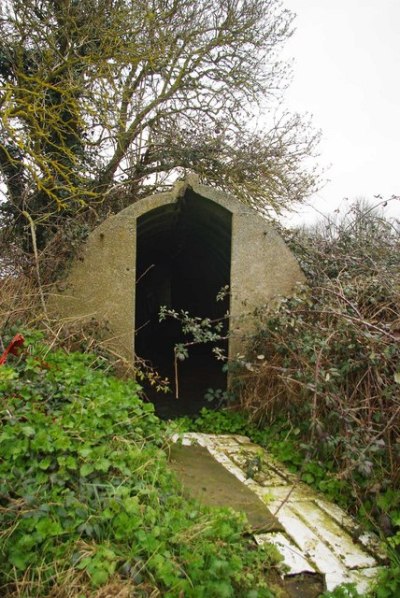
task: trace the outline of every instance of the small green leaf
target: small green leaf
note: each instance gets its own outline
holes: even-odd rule
[[[89,475],[93,472],[94,469],[92,464],[88,463],[89,464],[83,464],[80,470],[80,475],[83,477],[85,477]]]
[[[0,381],[9,380],[11,380],[17,378],[18,376],[17,372],[12,368],[7,366],[4,366],[0,368]]]
[[[51,458],[49,457],[47,457],[39,461],[39,468],[43,470],[47,470],[49,467],[51,463]]]
[[[35,430],[33,427],[29,426],[23,426],[21,429],[22,433],[27,437],[30,438],[34,436],[35,436]]]
[[[94,586],[99,586],[107,582],[108,579],[110,575],[108,571],[105,569],[94,569],[94,570],[90,572],[90,574],[91,580]]]
[[[23,554],[19,551],[18,553],[10,555],[10,561],[18,570],[22,571],[26,569],[29,558],[31,555],[27,553]]]

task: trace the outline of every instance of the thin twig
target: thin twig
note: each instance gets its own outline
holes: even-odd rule
[[[179,385],[178,366],[178,362],[177,349],[175,346],[174,351],[174,368],[175,388],[175,399],[179,399]]]
[[[39,257],[37,248],[37,244],[35,226],[34,222],[30,215],[27,211],[22,211],[22,213],[27,219],[29,223],[31,231],[32,241],[34,253],[35,261],[35,265],[38,285],[40,298],[45,318],[48,322],[49,320],[48,314],[41,281],[39,263]]]

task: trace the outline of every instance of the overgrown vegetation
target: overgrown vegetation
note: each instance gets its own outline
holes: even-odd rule
[[[284,417],[298,433],[305,451],[333,464],[339,479],[350,481],[355,505],[376,521],[387,510],[388,501],[397,514],[400,495],[394,502],[388,498],[399,485],[400,445],[399,441],[400,405],[399,371],[400,367],[400,229],[366,206],[355,205],[351,214],[345,219],[310,232],[300,231],[290,241],[308,278],[308,285],[291,298],[282,300],[276,308],[261,310],[257,315],[257,332],[252,341],[253,371],[247,371],[243,379],[246,383],[241,394],[241,403],[254,420],[266,424]]]
[[[51,351],[35,335],[30,337],[30,353],[15,364],[0,368],[1,418],[0,448],[0,509],[1,521],[0,550],[1,554],[0,579],[2,596],[39,596],[68,597],[96,595],[96,587],[105,586],[116,595],[123,587],[138,596],[215,596],[273,596],[266,584],[267,568],[278,559],[274,549],[258,550],[245,536],[247,527],[242,517],[229,510],[211,511],[183,498],[175,478],[166,466],[165,430],[154,414],[152,405],[142,403],[137,396],[138,386],[133,382],[124,382],[104,373],[102,360],[89,355]]]
[[[96,593],[95,584],[122,584],[150,596],[152,591],[167,595],[236,595],[239,587],[268,596],[260,555],[241,538],[245,528],[235,515],[213,514],[184,502],[165,465],[159,421],[137,398],[137,389],[87,368],[89,358],[49,353],[42,347],[11,369],[1,368],[3,431],[0,438],[2,452],[8,461],[0,462],[5,482],[1,489],[0,510],[9,530],[1,535],[0,544],[5,556],[1,571],[8,595],[47,595],[76,597],[83,592]],[[245,433],[267,448],[302,478],[363,519],[387,540],[392,565],[383,572],[374,596],[384,598],[399,595],[400,499],[399,478],[400,452],[399,431],[400,399],[400,224],[388,221],[368,206],[357,204],[346,218],[313,229],[293,232],[287,237],[307,277],[307,284],[292,297],[256,312],[257,331],[250,340],[248,353],[229,365],[237,375],[236,410],[227,413],[203,412],[196,422],[185,420],[184,427],[205,432]],[[32,277],[12,275],[1,278],[0,323],[3,332],[19,319],[49,329],[52,343],[82,350],[97,348],[96,369],[109,362],[102,348],[100,323],[80,324],[51,328]],[[196,343],[225,338],[224,328],[212,322],[185,314],[167,314],[182,320]],[[138,528],[119,530],[117,522],[127,514],[144,520],[144,536]],[[215,577],[201,586],[202,567],[209,567],[223,553],[224,566],[217,564]],[[218,404],[232,400],[232,393],[210,388],[208,398]],[[15,246],[9,257],[12,273],[26,258]],[[176,363],[191,348],[191,340],[176,349]],[[125,502],[134,495],[137,512],[128,512]],[[200,564],[189,557],[195,537]],[[139,473],[133,482],[124,475],[124,468]],[[89,454],[80,454],[81,441],[91,444]],[[109,423],[121,428],[121,436],[110,433]],[[43,445],[39,427],[53,440]],[[180,510],[180,517],[170,519],[167,510]],[[132,451],[120,438],[132,436]],[[225,566],[234,572],[226,582]],[[107,455],[118,455],[115,467]],[[139,417],[139,435],[132,431]],[[213,551],[209,542],[217,542],[218,552]],[[100,405],[107,400],[107,415]],[[147,505],[152,513],[147,524]]]

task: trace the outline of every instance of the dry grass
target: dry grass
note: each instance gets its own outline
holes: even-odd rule
[[[43,598],[134,598],[138,596],[142,598],[160,598],[162,594],[158,588],[149,584],[134,584],[132,580],[122,578],[116,575],[105,585],[100,588],[93,588],[90,584],[86,574],[72,568],[60,575],[61,581],[55,584],[48,593],[43,594],[43,587],[39,578],[34,583],[29,579],[30,573],[29,569],[26,571],[24,576],[14,583],[2,588],[2,592],[1,596],[5,598],[33,598],[40,595]]]
[[[13,276],[7,276],[0,279],[0,331],[4,331],[7,327],[11,327],[18,323],[23,322],[26,327],[35,326],[42,320],[43,316],[38,289],[36,284],[30,277],[23,274]]]
[[[288,377],[282,375],[284,369],[281,363],[282,360],[271,350],[268,354],[267,360],[260,361],[256,359],[251,365],[252,371],[243,371],[238,378],[241,386],[241,391],[239,395],[240,409],[249,414],[251,420],[260,423],[271,423],[283,412],[288,413],[297,402],[301,402],[301,398],[297,381],[292,380]]]

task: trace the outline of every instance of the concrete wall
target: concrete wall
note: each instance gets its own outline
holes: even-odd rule
[[[256,214],[244,211],[233,214],[232,233],[231,285],[231,303],[230,307],[231,323],[230,358],[242,351],[243,337],[252,331],[254,320],[251,316],[255,309],[270,302],[274,298],[289,295],[297,283],[305,282],[305,278],[296,260],[281,237],[263,218]]]
[[[289,294],[297,282],[304,282],[304,277],[295,259],[281,238],[262,217],[233,198],[220,191],[198,184],[193,177],[186,181],[178,183],[170,193],[157,194],[133,204],[116,215],[109,218],[91,233],[78,258],[74,262],[68,276],[58,287],[58,291],[49,300],[49,308],[66,320],[87,319],[93,318],[107,322],[112,333],[108,342],[120,355],[132,360],[134,352],[136,259],[136,221],[143,214],[155,208],[178,202],[188,190],[221,206],[232,213],[230,330],[232,334],[229,349],[231,358],[242,350],[243,342],[242,337],[252,329],[252,316],[242,317],[275,297]]]

